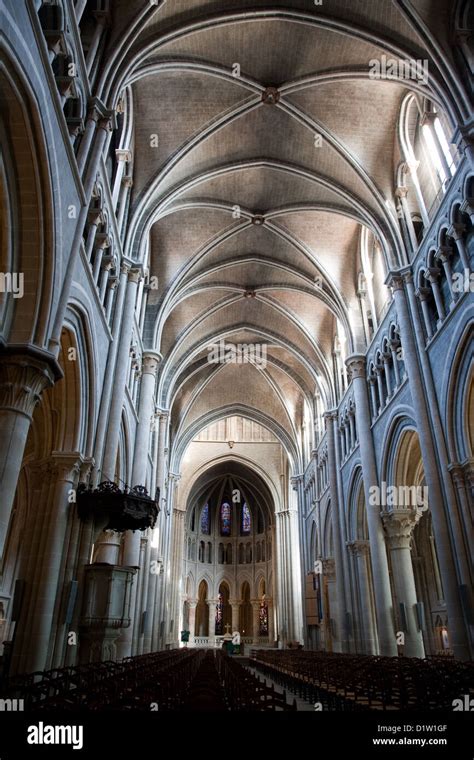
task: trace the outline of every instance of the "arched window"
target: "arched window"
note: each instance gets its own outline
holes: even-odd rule
[[[232,564],[232,544],[228,543],[226,547],[226,564]]]
[[[225,502],[221,505],[220,516],[220,532],[222,536],[230,536],[231,532],[231,508],[229,502]]]
[[[201,514],[201,533],[208,535],[210,532],[209,506],[207,502],[203,508]]]
[[[242,508],[242,519],[241,530],[243,535],[248,535],[251,531],[251,514],[248,506],[246,502],[244,502]]]
[[[202,540],[199,544],[199,562],[204,562],[205,560],[205,545],[203,541]]]

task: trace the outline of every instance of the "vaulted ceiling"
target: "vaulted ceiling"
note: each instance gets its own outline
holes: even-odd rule
[[[414,7],[420,24],[427,24],[443,46],[448,48],[450,0],[325,0],[319,7],[311,0],[166,0],[136,25],[137,14],[144,3],[120,0],[114,4],[114,16],[120,20],[110,44],[129,39],[120,77],[111,78],[109,89],[131,85],[135,118],[133,184],[127,247],[138,258],[150,240],[150,273],[158,278],[158,290],[150,292],[146,333],[148,342],[163,353],[158,402],[172,410],[173,433],[184,431],[211,410],[256,412],[297,441],[304,398],[310,406],[318,388],[328,404],[334,403],[332,355],[337,318],[346,330],[348,351],[358,346],[350,309],[357,311],[357,279],[360,268],[360,238],[363,225],[369,229],[369,242],[384,266],[404,264],[404,252],[394,205],[395,173],[401,158],[397,135],[397,118],[408,87],[436,99],[441,94],[434,75],[428,88],[403,81],[380,81],[369,79],[369,61],[383,56],[426,58],[428,53],[405,13]],[[209,364],[209,345],[221,339],[234,343],[267,344],[268,366]],[[323,288],[314,287],[318,277],[322,277]]]

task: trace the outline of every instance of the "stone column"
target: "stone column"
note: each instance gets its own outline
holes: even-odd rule
[[[332,615],[336,622],[337,634],[336,651],[346,652],[350,650],[347,635],[344,573],[339,516],[339,497],[338,488],[335,432],[337,428],[338,417],[336,409],[323,414],[326,421],[329,472],[329,482],[331,502],[331,519],[333,535],[336,592],[334,607]]]
[[[83,232],[87,220],[88,208],[94,185],[96,181],[98,167],[103,154],[107,138],[110,132],[116,125],[115,113],[108,111],[95,97],[94,102],[94,108],[97,113],[97,128],[95,138],[83,182],[86,205],[82,207],[78,217],[73,241],[62,283],[51,336],[48,347],[57,356],[60,350],[61,332],[64,322],[65,313],[68,306],[71,286],[75,279],[75,270],[77,259],[83,239]],[[93,137],[94,127],[92,127],[91,142]],[[82,171],[82,164],[79,171]],[[86,158],[84,154],[84,163]],[[80,148],[78,156],[79,160]]]
[[[456,463],[450,464],[448,468],[451,473],[452,480],[457,493],[461,511],[460,509],[464,533],[466,537],[468,546],[474,546],[474,514],[470,505],[468,485],[468,478],[467,471],[469,467],[468,462],[463,465]]]
[[[125,169],[125,165],[131,161],[131,150],[116,150],[115,152],[118,163],[112,195],[112,199],[114,210],[116,210],[122,184],[122,180]]]
[[[335,636],[339,637],[339,632],[333,628],[334,624],[337,629],[338,622],[334,617],[334,609],[336,598],[336,572],[334,558],[323,559],[323,576],[326,581],[326,589],[323,584],[321,591],[323,598],[323,603],[325,626],[325,644],[328,651],[334,652]],[[325,598],[327,590],[327,600]],[[335,651],[339,651],[338,646]],[[328,600],[329,606],[326,604]]]
[[[209,640],[209,645],[212,646],[214,645],[215,637],[215,630],[216,610],[218,599],[207,599],[208,607],[208,612]]]
[[[149,446],[150,434],[155,405],[154,401],[156,378],[161,357],[158,352],[148,350],[143,353],[142,362],[142,376],[140,392],[139,417],[139,423],[137,431],[135,443],[133,473],[132,479],[134,485],[144,485],[146,481],[147,467],[147,460],[149,452]]]
[[[340,553],[342,564],[344,598],[343,623],[344,627],[343,631],[342,642],[343,647],[347,647],[344,651],[351,651],[352,627],[352,602],[350,591],[349,559],[346,544],[346,517],[344,509],[344,495],[341,471],[341,456],[339,442],[337,435],[337,422],[338,416],[336,412],[332,420],[334,436],[334,448],[336,469],[337,491],[338,495],[337,504],[337,509],[339,525],[339,537]],[[349,415],[355,433],[354,414],[353,407]],[[346,419],[346,429],[350,428]],[[350,446],[350,435],[349,437],[349,448]]]
[[[138,284],[142,274],[141,269],[135,268],[129,270],[127,287],[122,316],[119,343],[115,365],[114,382],[114,391],[112,395],[109,413],[108,427],[104,459],[102,465],[102,479],[114,480],[123,406],[128,369],[128,361],[133,325],[133,320]]]
[[[377,470],[373,440],[371,431],[366,379],[365,357],[361,355],[353,355],[347,359],[347,365],[351,372],[354,394],[357,426],[359,434],[360,454],[363,476],[372,569],[380,654],[394,657],[397,653],[397,649],[393,626],[392,611],[392,602],[384,531],[380,515],[380,505],[371,504],[371,487],[378,484]]]
[[[106,322],[110,324],[112,310],[114,299],[114,295],[116,287],[118,283],[118,277],[114,276],[113,277],[109,277],[107,285],[107,292],[105,302]]]
[[[189,643],[194,643],[194,639],[196,635],[195,630],[195,622],[196,614],[197,600],[188,600],[189,610],[189,626],[190,636]]]
[[[122,178],[122,184],[119,202],[117,225],[119,233],[122,238],[122,229],[125,215],[125,211],[127,206],[127,194],[133,185],[133,180],[131,176],[126,176]]]
[[[395,194],[400,200],[403,213],[403,217],[405,220],[413,252],[415,253],[418,248],[418,242],[407,200],[408,190],[406,186],[400,186],[396,188]]]
[[[88,261],[90,262],[94,248],[98,227],[104,222],[103,209],[98,206],[90,206],[88,211],[87,220],[89,225],[87,237],[85,245],[85,254]],[[93,197],[97,199],[97,195]]]
[[[94,30],[93,36],[88,49],[85,62],[88,75],[90,77],[96,58],[100,42],[106,25],[108,21],[108,12],[95,11],[96,22],[96,26]]]
[[[442,300],[441,291],[439,284],[438,279],[440,272],[437,267],[433,267],[428,270],[428,279],[431,284],[432,289],[438,314],[438,324],[443,321],[446,315],[444,305]]]
[[[154,400],[156,376],[161,356],[155,351],[145,351],[142,358],[142,378],[140,390],[139,419],[135,440],[134,459],[132,479],[132,485],[146,485],[150,434],[155,404]],[[156,589],[156,574],[150,572],[151,565],[140,570],[151,575],[145,585],[145,595],[143,607],[147,613],[143,645],[145,653],[151,650],[151,633],[153,614],[152,603],[153,593]],[[125,535],[123,565],[127,566],[138,567],[139,563],[141,533],[137,531],[127,531]],[[132,642],[132,631],[140,620],[132,621],[131,627],[124,630],[121,641],[122,649]],[[132,611],[134,607],[137,591],[137,583],[132,588]],[[152,558],[156,561],[156,551],[152,550],[147,552],[150,562]]]
[[[260,619],[260,602],[257,600],[251,600],[252,608],[253,643],[258,644],[259,635]]]
[[[174,620],[174,626],[172,634],[174,639],[169,642],[171,645],[178,644],[179,640],[179,634],[178,623],[180,616],[180,609],[181,597],[179,591],[179,582],[182,577],[185,564],[183,555],[183,551],[185,542],[185,511],[175,506],[173,507],[172,538],[171,545],[173,549],[170,553],[171,572],[168,583],[170,592],[170,620]],[[173,500],[177,503],[177,499]]]
[[[95,235],[94,246],[94,254],[92,271],[92,275],[96,286],[98,286],[102,263],[105,253],[104,253],[106,249],[110,248],[111,241],[107,233],[98,233]]]
[[[370,547],[368,541],[360,540],[350,542],[349,547],[356,560],[357,577],[360,603],[360,609],[361,617],[358,622],[359,631],[364,653],[374,655],[377,653],[377,637],[374,623],[372,601],[372,597],[369,576],[368,560]]]
[[[230,602],[232,613],[232,632],[239,631],[239,614],[240,602],[234,600]]]
[[[64,554],[66,550],[66,533],[71,511],[74,511],[74,504],[69,500],[70,492],[76,488],[83,459],[79,453],[53,452],[51,458],[53,482],[53,488],[51,492],[51,505],[44,514],[44,529],[39,553],[37,569],[38,575],[30,580],[34,585],[34,611],[28,636],[28,659],[25,670],[30,671],[40,671],[48,668],[51,637],[54,630],[53,617],[61,584],[60,572]]]
[[[383,513],[383,520],[387,533],[390,552],[395,593],[398,603],[403,604],[406,618],[406,627],[401,628],[405,635],[405,643],[403,652],[405,656],[424,658],[425,654],[422,633],[418,625],[415,606],[417,602],[415,582],[411,554],[411,538],[415,527],[422,515],[421,510],[399,508],[395,507],[389,511]],[[403,626],[401,610],[398,617]]]
[[[286,619],[286,637],[290,640],[303,642],[303,619],[302,604],[303,594],[301,580],[301,568],[299,546],[298,517],[297,510],[290,508],[280,513],[282,521],[282,554],[283,558],[282,573],[285,577],[286,601],[285,611]]]
[[[159,545],[157,547],[158,558],[164,561],[165,547],[166,547],[167,511],[164,497],[165,455],[168,415],[168,411],[163,411],[159,414],[156,471],[156,487],[160,489],[160,513],[158,519]],[[149,602],[149,608],[152,607],[154,611],[154,616],[152,640],[152,651],[157,651],[159,647],[159,633],[164,601],[164,589],[165,585],[164,576],[160,575],[155,587],[155,595],[152,601]]]
[[[455,240],[456,245],[458,250],[461,261],[465,270],[470,270],[469,257],[466,245],[463,238],[463,234],[465,231],[465,225],[461,224],[453,224],[451,228],[447,231],[447,235]]]
[[[443,267],[451,296],[450,311],[455,307],[455,303],[459,296],[453,289],[453,274],[451,266],[450,257],[452,250],[449,246],[440,246],[437,252],[437,256]]]
[[[388,282],[393,291],[404,355],[404,360],[409,381],[413,408],[422,456],[426,483],[429,490],[429,506],[431,512],[448,615],[450,639],[455,656],[461,659],[470,659],[469,641],[462,607],[458,576],[464,585],[470,587],[469,573],[456,500],[451,480],[447,471],[448,465],[444,443],[444,435],[439,415],[430,366],[423,345],[420,346],[420,358],[418,358],[415,335],[419,335],[421,329],[417,310],[411,270],[407,269],[391,274]],[[450,506],[448,510],[443,497],[442,480],[444,471],[447,477],[444,482]],[[435,450],[437,440],[441,474]],[[432,434],[431,423],[435,433],[435,439]],[[419,361],[423,369],[423,380]],[[452,546],[450,535],[451,530],[453,539]]]
[[[60,373],[59,367],[28,355],[2,355],[0,365],[0,510],[0,560],[3,555],[10,518],[28,434],[35,407],[40,401],[42,392],[48,387],[53,385]]]
[[[266,597],[266,600],[268,608],[268,631],[269,645],[272,646],[275,640],[274,612],[273,599]]]

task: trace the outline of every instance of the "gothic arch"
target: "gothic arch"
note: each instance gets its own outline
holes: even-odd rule
[[[443,392],[446,388],[447,405],[446,403],[445,420],[449,455],[451,462],[462,462],[473,456],[474,446],[474,360],[472,349],[474,330],[472,320],[465,320],[460,337],[456,336],[453,342],[455,349],[449,352],[446,365],[450,369],[443,385]]]
[[[2,174],[2,195],[9,194],[9,204],[4,208],[5,234],[1,244],[1,263],[11,269],[2,270],[24,275],[24,298],[15,298],[9,293],[0,315],[0,343],[31,344],[41,347],[47,347],[53,302],[53,281],[55,277],[56,261],[53,196],[50,165],[43,126],[37,102],[26,76],[3,36],[0,42],[3,58],[0,64],[0,101],[4,118],[3,125],[0,129],[0,140],[4,146],[5,163]]]

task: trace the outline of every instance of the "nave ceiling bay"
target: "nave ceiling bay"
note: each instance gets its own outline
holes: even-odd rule
[[[109,42],[111,51],[120,39],[119,66],[106,65],[100,84],[105,101],[113,105],[126,87],[135,118],[133,140],[133,188],[125,249],[130,258],[144,260],[159,286],[149,294],[145,333],[149,346],[162,352],[157,402],[171,411],[173,435],[184,433],[210,410],[257,409],[265,419],[272,419],[295,441],[300,434],[305,404],[313,416],[314,393],[319,393],[326,408],[333,406],[336,397],[332,358],[338,333],[345,356],[365,349],[358,290],[363,247],[373,270],[375,318],[382,313],[389,294],[384,282],[388,271],[408,263],[396,215],[394,191],[402,158],[399,130],[400,109],[408,93],[431,100],[443,113],[448,133],[452,116],[464,103],[447,92],[433,64],[427,83],[405,79],[373,80],[369,75],[371,59],[429,59],[425,39],[412,28],[403,0],[348,3],[336,0],[318,6],[306,0],[288,2],[175,0],[143,10],[143,3],[118,0],[116,18],[122,19]],[[266,346],[266,363],[209,364],[209,347],[220,342]],[[440,39],[447,39],[450,1],[418,0],[415,4],[419,19],[436,17]]]

